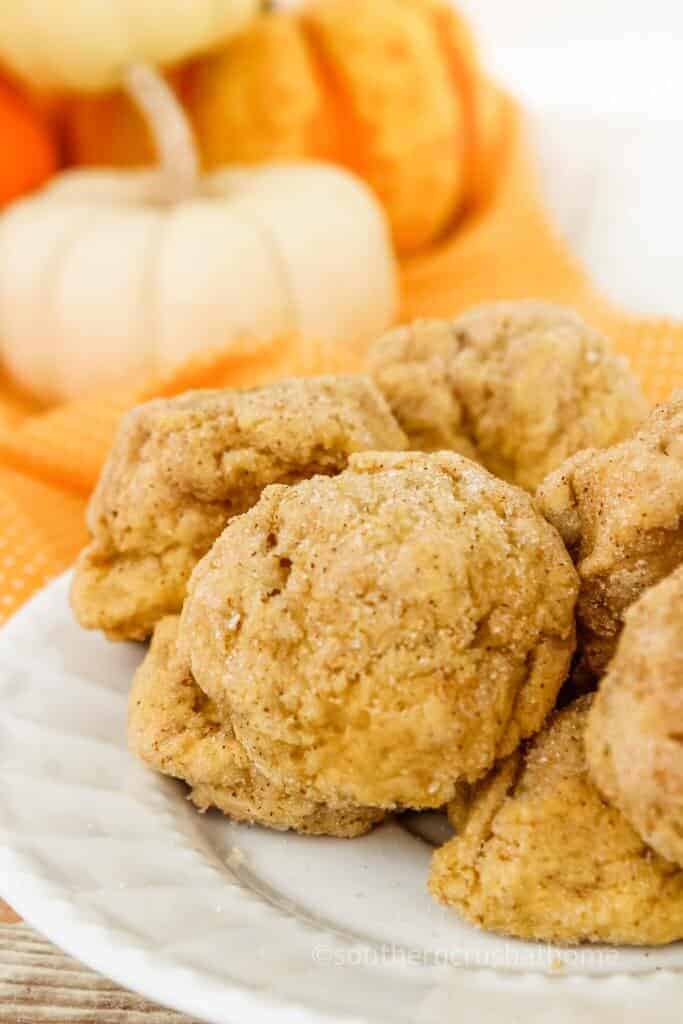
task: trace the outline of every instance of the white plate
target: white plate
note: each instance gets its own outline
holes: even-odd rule
[[[217,1024],[334,1021],[441,1024],[450,1016],[465,1021],[595,1021],[679,1021],[683,987],[683,947],[652,951],[601,948],[570,950],[499,939],[471,929],[429,898],[425,885],[431,847],[421,836],[443,827],[433,816],[390,822],[363,839],[348,841],[305,838],[236,825],[215,814],[199,815],[186,801],[184,788],[145,769],[127,753],[124,734],[126,693],[143,649],[112,644],[75,626],[67,606],[68,576],[43,591],[0,632],[0,891],[29,922],[74,956],[122,984],[150,998]]]

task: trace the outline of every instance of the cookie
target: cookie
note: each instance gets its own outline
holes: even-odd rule
[[[255,823],[277,830],[291,829],[301,833],[349,838],[365,833],[382,817],[382,813],[373,809],[350,806],[334,808],[310,800],[294,789],[287,790],[271,783],[255,768],[236,738],[230,722],[198,687],[186,663],[177,651],[178,617],[166,617],[157,625],[148,654],[136,674],[129,700],[128,739],[131,750],[151,767],[166,775],[183,780],[190,786],[190,799],[201,811],[214,806],[236,821]]]
[[[603,679],[589,717],[587,736],[587,756],[592,778],[608,800],[619,808],[643,839],[661,855],[683,867],[683,566],[641,596],[625,613],[625,625],[614,657]]]
[[[584,746],[585,731],[592,697],[585,697],[557,714],[528,747],[502,762],[471,794],[466,815],[459,801],[455,810],[461,831],[433,855],[429,886],[435,898],[458,911],[467,920],[481,928],[519,938],[571,944],[593,942],[632,945],[660,945],[683,939],[683,872],[650,849],[618,809],[607,804],[588,774]]]
[[[575,455],[548,477],[536,494],[538,508],[559,531],[575,561],[581,584],[577,610],[580,645],[588,666],[598,676],[603,673],[616,648],[626,609],[646,590],[683,563],[683,391],[677,392],[670,401],[655,408],[635,436],[602,452],[591,448]]]
[[[407,442],[380,393],[367,378],[344,376],[285,380],[260,389],[191,392],[169,400],[159,399],[136,408],[124,418],[112,451],[89,506],[88,523],[92,540],[77,562],[71,600],[78,621],[86,628],[101,629],[112,639],[145,639],[162,616],[180,611],[191,571],[231,519],[252,507],[267,484],[294,482],[315,475],[340,473],[351,453],[368,449],[403,449]]]
[[[368,367],[414,447],[425,451],[454,450],[478,460],[496,475],[531,491],[568,456],[588,446],[606,447],[628,436],[648,411],[639,384],[622,356],[615,355],[604,338],[571,310],[541,302],[527,301],[483,305],[453,320],[419,321],[386,334],[370,351]]]
[[[368,453],[352,456],[347,470],[333,478],[317,477],[291,487],[271,486],[248,513],[232,521],[193,574],[182,615],[180,640],[199,685],[214,701],[229,710],[238,737],[265,775],[281,785],[295,785],[315,799],[385,807],[438,807],[452,797],[458,779],[475,780],[541,726],[566,675],[574,647],[575,572],[558,534],[536,511],[529,496],[455,453]]]

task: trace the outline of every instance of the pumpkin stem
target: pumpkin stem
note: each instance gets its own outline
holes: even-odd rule
[[[153,137],[158,157],[162,181],[161,200],[173,204],[197,193],[200,173],[196,142],[188,119],[180,103],[171,88],[155,68],[146,64],[135,64],[128,67],[124,74],[124,88],[145,118]]]

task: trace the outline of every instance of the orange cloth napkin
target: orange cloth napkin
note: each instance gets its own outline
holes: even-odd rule
[[[31,593],[70,564],[87,538],[84,522],[86,499],[95,483],[121,414],[130,406],[155,395],[172,395],[193,386],[249,386],[284,374],[358,368],[362,362],[362,352],[326,353],[302,339],[282,338],[260,348],[206,356],[172,376],[114,394],[97,395],[48,410],[38,410],[0,379],[0,622],[9,616]],[[524,138],[519,112],[511,102],[505,101],[495,191],[441,246],[407,261],[402,267],[403,317],[456,314],[473,304],[500,299],[535,297],[570,304],[611,337],[616,347],[628,356],[652,401],[666,397],[674,388],[683,386],[683,324],[626,316],[602,298],[547,221]]]

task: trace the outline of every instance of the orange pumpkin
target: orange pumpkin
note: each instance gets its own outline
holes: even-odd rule
[[[156,146],[148,123],[139,109],[121,92],[98,94],[68,99],[64,124],[66,156],[69,163],[114,167],[155,165],[157,161]],[[169,84],[187,110],[192,70],[188,66],[168,72],[165,76]]]
[[[56,171],[58,160],[57,147],[47,122],[29,100],[7,81],[0,78],[0,143],[3,155],[0,161],[0,205],[4,205],[19,196],[36,188]]]
[[[317,158],[342,163],[368,181],[386,207],[398,250],[408,253],[437,239],[453,224],[467,204],[479,199],[491,184],[498,125],[498,94],[482,74],[468,29],[444,0],[318,0],[292,14],[274,12],[263,16],[226,47],[202,59],[179,80],[179,91],[189,110],[207,169],[229,162],[257,162],[280,158]],[[110,98],[77,103],[70,121],[70,150],[77,163],[143,163],[151,156],[141,123],[136,124],[121,98]]]

